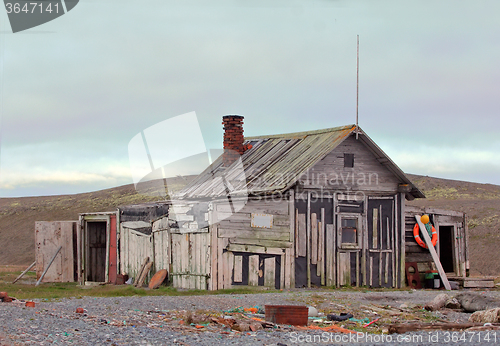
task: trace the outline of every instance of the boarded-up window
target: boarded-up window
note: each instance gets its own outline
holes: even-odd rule
[[[354,166],[354,154],[352,154],[344,153],[344,167],[349,168],[353,168]]]

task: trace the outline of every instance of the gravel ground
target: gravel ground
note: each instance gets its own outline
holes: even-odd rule
[[[500,344],[500,332],[490,332],[490,341],[485,340],[486,332],[479,334],[447,333],[443,332],[395,334],[391,335],[369,334],[350,336],[342,334],[298,330],[287,327],[280,329],[266,329],[255,332],[234,332],[212,324],[200,329],[179,323],[189,310],[195,314],[230,310],[240,306],[249,307],[271,304],[284,304],[313,305],[321,310],[339,313],[353,311],[356,318],[362,318],[362,306],[370,304],[387,305],[398,307],[402,305],[423,305],[443,291],[424,290],[408,291],[359,292],[306,290],[294,290],[281,293],[265,293],[242,295],[179,296],[132,297],[64,299],[55,301],[35,300],[36,308],[27,308],[21,303],[0,303],[0,345],[32,344],[37,345],[55,344],[92,345],[273,345],[318,344],[322,345],[356,343],[365,345],[402,344],[435,345],[451,344],[455,345]],[[438,312],[435,317],[456,322],[466,322],[470,314],[448,311],[447,315]],[[482,295],[500,299],[500,291],[477,291]],[[84,314],[75,313],[77,308],[86,309]]]

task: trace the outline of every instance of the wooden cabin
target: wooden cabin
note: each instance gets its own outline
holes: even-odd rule
[[[206,288],[213,290],[242,285],[267,286],[277,288],[324,286],[341,286],[400,287],[405,285],[405,200],[425,197],[392,160],[360,129],[353,125],[308,132],[252,137],[243,140],[242,117],[224,116],[226,152],[178,194],[178,200],[173,201],[169,215],[171,232],[186,235],[183,241],[188,241],[188,237],[205,234],[203,245],[193,242],[177,245],[184,249],[203,248],[210,260],[205,268]],[[172,246],[172,260],[180,262],[172,272],[174,286],[184,288],[199,287],[199,272],[193,262],[198,255],[185,251],[176,252]]]
[[[439,231],[441,239],[438,247],[445,270],[452,276],[466,277],[468,266],[466,216],[462,213],[407,207],[406,200],[425,197],[394,162],[373,142],[363,130],[353,125],[306,132],[243,138],[243,116],[225,116],[224,121],[224,154],[192,181],[169,202],[119,208],[116,212],[81,214],[79,222],[72,228],[66,225],[75,234],[74,279],[82,282],[116,282],[117,275],[138,276],[145,257],[153,260],[153,271],[168,269],[171,282],[175,288],[216,290],[246,285],[279,288],[336,286],[405,287],[405,261],[417,262],[421,272],[430,268],[431,257],[415,243],[412,233],[416,215],[427,213]]]

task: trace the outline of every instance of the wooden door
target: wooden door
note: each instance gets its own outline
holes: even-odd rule
[[[107,232],[107,221],[88,221],[86,224],[86,238],[87,242],[86,261],[86,281],[93,282],[106,282],[106,266]]]
[[[368,230],[366,242],[366,262],[365,266],[366,274],[366,280],[364,284],[371,287],[394,287],[396,284],[396,278],[395,243],[397,239],[395,232],[395,224],[394,220],[395,202],[394,197],[382,197],[378,198],[369,198],[368,202],[367,219]]]
[[[362,214],[356,213],[339,213],[337,216],[337,275],[337,286],[347,286],[345,285],[357,286],[361,285],[362,275],[361,259],[363,246],[363,233],[364,231]]]

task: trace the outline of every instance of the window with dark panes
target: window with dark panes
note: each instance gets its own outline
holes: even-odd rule
[[[354,164],[354,154],[350,154],[346,153],[344,155],[344,167],[349,168],[353,168]]]
[[[357,243],[357,234],[358,222],[358,218],[342,218],[341,224],[342,236],[342,243],[355,244]]]

